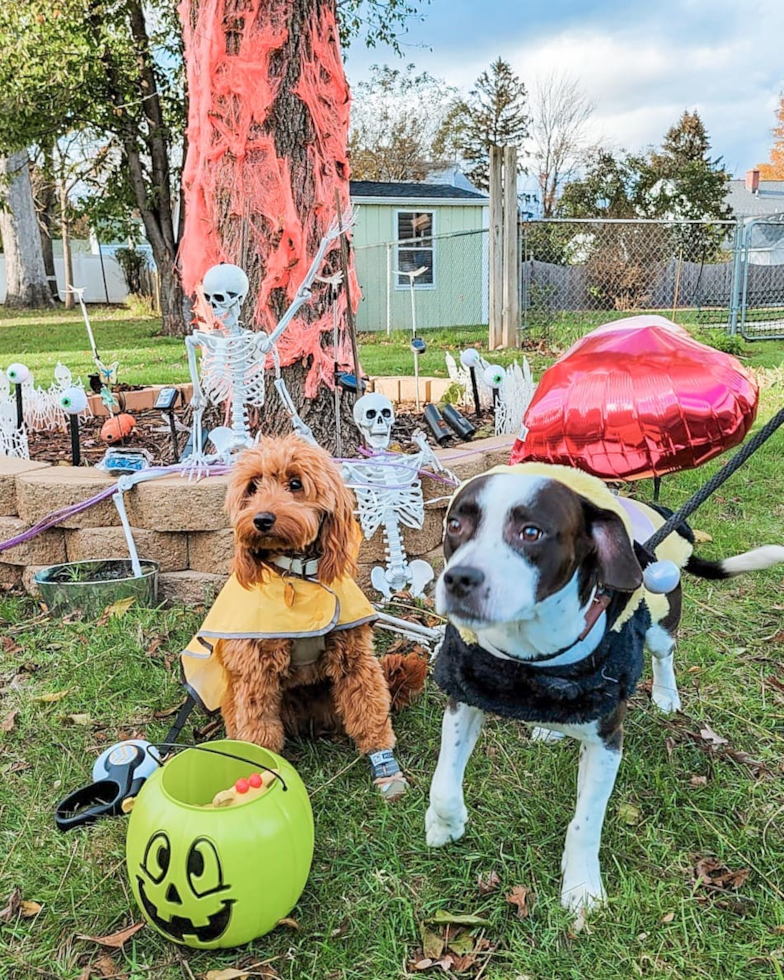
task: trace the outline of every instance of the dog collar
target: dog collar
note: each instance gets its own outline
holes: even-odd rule
[[[304,578],[310,578],[315,577],[318,571],[319,559],[317,558],[305,560],[299,558],[281,555],[276,557],[272,563],[276,566],[293,575]]]
[[[525,659],[514,657],[506,653],[485,639],[480,639],[477,635],[475,642],[481,647],[494,656],[534,667],[554,667],[572,664],[588,657],[596,650],[604,635],[607,623],[606,611],[610,601],[609,594],[598,588],[586,614],[584,627],[574,644],[551,655],[537,659]]]

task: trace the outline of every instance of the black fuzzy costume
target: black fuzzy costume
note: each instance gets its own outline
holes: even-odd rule
[[[449,624],[434,667],[435,682],[453,699],[491,713],[532,723],[580,724],[594,721],[608,715],[633,694],[643,668],[643,647],[645,634],[652,621],[644,600],[617,633],[610,630],[629,598],[616,596],[607,611],[607,625],[605,634],[594,652],[576,663],[551,668],[498,658],[475,644],[467,644],[453,625]]]

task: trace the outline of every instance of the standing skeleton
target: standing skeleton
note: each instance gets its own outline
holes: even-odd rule
[[[359,398],[354,407],[354,419],[368,446],[376,453],[366,460],[358,459],[343,463],[344,480],[356,492],[358,518],[365,537],[369,539],[383,525],[387,561],[386,568],[377,565],[371,572],[372,585],[387,598],[397,591],[409,589],[414,596],[420,596],[435,574],[429,563],[421,559],[408,562],[399,525],[421,530],[424,522],[424,500],[419,472],[425,465],[431,466],[438,472],[446,473],[421,432],[413,437],[420,449],[419,453],[403,456],[387,451],[394,421],[394,410],[390,400],[379,394],[369,394]]]
[[[218,459],[228,462],[233,454],[254,444],[248,421],[248,407],[262,407],[265,400],[265,372],[267,355],[271,355],[276,376],[274,384],[295,431],[304,438],[313,441],[312,432],[297,413],[285,383],[281,377],[276,342],[302,306],[312,298],[312,288],[329,247],[354,221],[350,214],[333,220],[292,302],[271,334],[243,329],[239,321],[240,311],[249,289],[248,279],[241,268],[228,264],[221,264],[210,268],[203,279],[203,292],[221,328],[216,332],[195,331],[185,338],[193,391],[193,452],[187,460],[191,474],[200,472],[204,466]],[[209,457],[203,453],[202,419],[206,404],[229,401],[231,425],[218,427],[210,432],[210,439],[218,452]],[[198,349],[202,350],[201,379],[197,357]]]

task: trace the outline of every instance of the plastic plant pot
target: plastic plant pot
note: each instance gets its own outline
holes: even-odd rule
[[[108,606],[122,599],[133,597],[139,606],[156,606],[157,598],[159,565],[155,562],[146,560],[140,561],[142,573],[141,577],[134,577],[131,562],[127,559],[106,559],[66,563],[41,569],[34,576],[35,583],[50,612],[60,614],[66,614],[80,611],[87,617],[96,617]]]
[[[314,845],[313,816],[306,788],[291,764],[268,750],[243,741],[220,740],[180,752],[147,780],[135,801],[129,821],[126,851],[127,869],[133,894],[147,922],[168,940],[194,948],[209,949],[239,946],[266,934],[290,912],[301,896],[310,871]],[[252,774],[255,766],[277,769],[282,779],[275,778],[263,794],[227,807],[211,807],[213,796]]]

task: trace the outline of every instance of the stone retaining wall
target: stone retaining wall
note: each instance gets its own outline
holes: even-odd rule
[[[223,507],[228,477],[210,477],[195,484],[176,476],[140,484],[126,495],[126,506],[140,557],[158,562],[161,567],[160,582],[161,598],[168,602],[199,604],[210,600],[227,578],[233,546],[232,535]],[[128,556],[125,540],[113,501],[106,500],[78,514],[24,544],[0,553],[0,587],[23,585],[31,594],[34,590],[33,575],[39,568],[63,562]],[[55,510],[83,501],[113,482],[112,478],[93,468],[53,465],[2,456],[0,460],[0,542],[10,539]],[[421,557],[438,562],[446,500],[439,499],[451,493],[451,488],[437,480],[423,480],[427,512],[422,530],[404,529],[403,537],[409,558]],[[463,480],[508,460],[513,438],[508,436],[471,442],[436,454]],[[384,559],[383,537],[380,532],[363,544],[360,554],[360,585],[370,591],[370,570]]]

